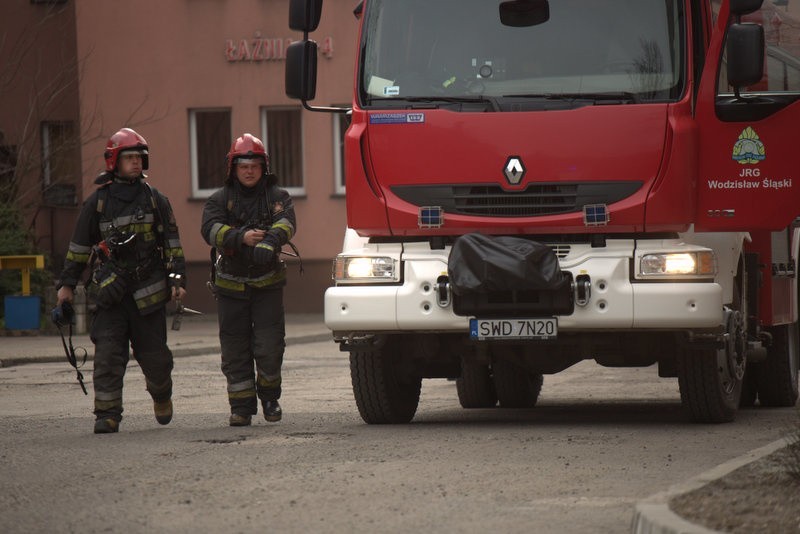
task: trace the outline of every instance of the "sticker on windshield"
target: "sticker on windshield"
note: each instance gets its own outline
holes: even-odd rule
[[[383,91],[385,96],[397,96],[400,94],[400,90],[399,86],[386,86],[388,87],[384,87]]]
[[[425,122],[425,114],[417,112],[413,113],[397,112],[399,113],[375,113],[370,115],[370,124],[404,124],[415,123],[419,124]]]

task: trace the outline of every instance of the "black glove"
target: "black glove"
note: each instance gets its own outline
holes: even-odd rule
[[[267,234],[264,239],[255,246],[253,252],[253,260],[256,265],[268,265],[274,262],[277,253],[280,249],[280,243],[278,237],[272,234]]]
[[[123,276],[116,272],[110,262],[106,262],[99,267],[93,275],[92,282],[89,287],[90,296],[99,307],[108,309],[122,300],[128,288],[127,282]]]
[[[75,319],[73,306],[67,301],[63,301],[60,306],[53,307],[51,314],[51,318],[53,323],[57,326],[61,326],[69,324],[75,324]]]

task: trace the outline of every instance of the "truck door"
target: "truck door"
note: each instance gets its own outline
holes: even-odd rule
[[[765,35],[764,76],[758,83],[740,89],[739,96],[728,84],[726,42],[730,25],[737,22],[737,15],[730,15],[728,0],[711,1],[716,18],[703,71],[695,110],[699,134],[699,163],[696,187],[697,197],[696,229],[703,231],[747,231],[784,229],[800,212],[800,148],[797,143],[797,126],[800,120],[800,2],[788,2],[784,7],[765,1],[759,10],[742,16],[738,22],[763,25]]]

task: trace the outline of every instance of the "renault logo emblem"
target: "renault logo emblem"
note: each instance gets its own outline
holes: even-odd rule
[[[509,157],[505,164],[504,170],[504,174],[506,178],[511,185],[518,185],[524,177],[526,170],[520,156],[509,156]]]

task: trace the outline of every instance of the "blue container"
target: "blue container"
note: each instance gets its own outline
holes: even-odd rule
[[[5,326],[6,330],[38,330],[40,327],[40,306],[41,298],[38,296],[4,296]]]

